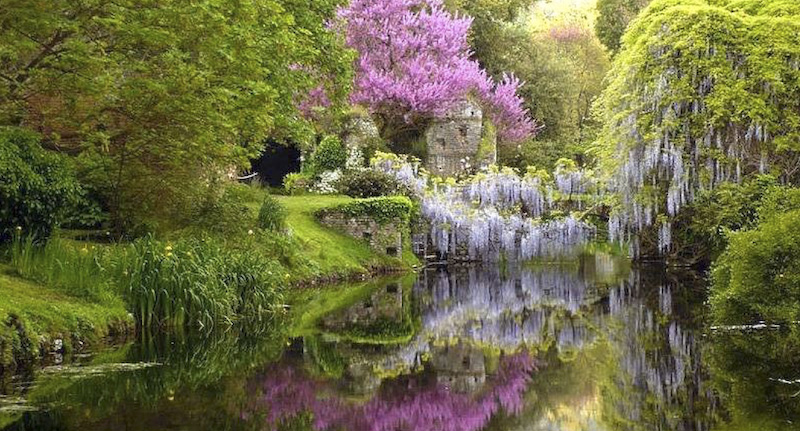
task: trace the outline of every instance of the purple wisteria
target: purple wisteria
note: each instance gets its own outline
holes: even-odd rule
[[[356,65],[355,87],[351,97],[351,102],[368,107],[371,111],[409,123],[433,117],[441,117],[458,102],[468,97],[476,97],[481,101],[498,130],[498,136],[504,141],[519,141],[531,135],[536,128],[516,92],[523,83],[509,74],[497,83],[472,59],[467,38],[472,21],[470,17],[454,15],[445,10],[441,0],[354,0],[339,12],[340,24],[343,28],[348,46],[360,53]]]

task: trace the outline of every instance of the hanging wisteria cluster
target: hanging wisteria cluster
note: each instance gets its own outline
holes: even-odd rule
[[[574,175],[567,194],[541,173],[531,172],[522,176],[510,169],[490,169],[462,182],[440,182],[432,178],[414,161],[401,156],[379,153],[372,163],[373,168],[393,176],[412,190],[421,201],[422,214],[430,224],[430,242],[440,254],[475,260],[496,260],[503,256],[512,260],[527,260],[532,258],[562,256],[571,253],[594,237],[596,229],[573,214],[547,220],[543,218],[552,209],[568,209],[570,200],[577,194],[589,192],[589,182],[579,174]]]
[[[611,239],[631,242],[633,254],[638,254],[638,237],[646,227],[658,235],[658,251],[663,254],[670,250],[672,237],[670,223],[663,220],[677,215],[681,208],[695,200],[700,191],[712,189],[724,182],[738,182],[746,174],[767,172],[772,164],[786,164],[780,172],[795,172],[795,157],[775,152],[776,142],[797,140],[800,117],[800,88],[796,79],[800,57],[796,36],[799,26],[794,14],[793,30],[778,33],[772,30],[789,22],[773,10],[761,10],[755,4],[747,15],[732,7],[702,4],[690,9],[676,3],[643,14],[630,31],[632,40],[616,59],[611,81],[600,98],[604,126],[599,142],[609,150],[606,157],[616,174],[609,188],[620,196],[620,206],[608,224]],[[713,19],[715,26],[693,25],[702,19]],[[739,29],[721,33],[720,28]],[[770,41],[762,40],[768,33]]]

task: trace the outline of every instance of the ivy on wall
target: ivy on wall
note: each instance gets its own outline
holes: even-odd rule
[[[395,196],[391,197],[380,197],[354,200],[346,203],[322,209],[315,213],[316,218],[321,218],[334,214],[341,214],[348,217],[368,217],[373,219],[378,223],[382,225],[397,221],[404,223],[408,223],[414,210],[415,206],[409,198],[402,196]]]

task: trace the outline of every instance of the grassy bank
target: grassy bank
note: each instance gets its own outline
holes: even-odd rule
[[[69,353],[97,343],[105,337],[127,332],[134,326],[133,317],[127,311],[121,298],[108,298],[101,301],[95,301],[72,297],[60,292],[12,275],[12,271],[9,267],[0,265],[0,338],[0,371],[33,362],[48,352],[55,351],[60,343],[62,353]]]
[[[308,272],[300,271],[296,280],[302,282],[312,281],[316,278],[327,279],[343,279],[385,270],[406,270],[419,262],[406,248],[401,260],[374,252],[365,242],[342,234],[318,224],[313,213],[323,208],[345,203],[354,199],[344,196],[280,196],[279,201],[288,209],[287,224],[300,251],[307,260]]]

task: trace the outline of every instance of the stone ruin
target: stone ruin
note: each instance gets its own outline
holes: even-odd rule
[[[496,163],[496,142],[494,137],[485,136],[482,107],[475,103],[468,100],[457,104],[449,111],[445,117],[433,121],[426,131],[425,136],[427,147],[427,158],[425,162],[426,167],[432,174],[444,177],[454,176],[471,168],[477,168]],[[488,143],[483,143],[484,139],[489,139]],[[482,144],[488,148],[481,148]]]
[[[321,223],[351,237],[365,241],[375,251],[393,257],[402,257],[403,248],[403,233],[408,231],[408,224],[398,220],[387,223],[380,223],[371,216],[352,216],[336,211],[330,211],[318,219]]]
[[[474,168],[479,168],[496,163],[496,138],[484,125],[483,110],[479,104],[466,100],[455,105],[442,119],[434,119],[423,134],[427,149],[427,156],[423,162],[427,170],[436,176],[451,177]],[[345,121],[341,136],[344,144],[349,148],[364,148],[375,144],[381,140],[379,130],[368,114],[354,115]]]

